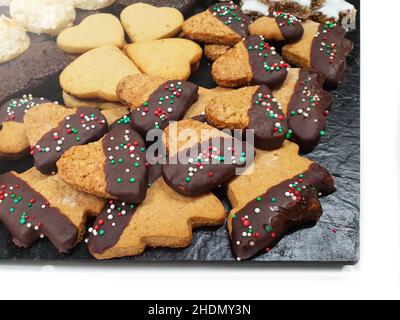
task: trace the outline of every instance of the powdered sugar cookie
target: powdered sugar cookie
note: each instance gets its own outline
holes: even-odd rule
[[[72,25],[76,17],[76,13],[72,0],[15,0],[11,2],[10,9],[10,13],[12,18],[22,23],[28,31],[39,34],[44,33],[56,35],[66,28]]]
[[[20,55],[28,49],[30,44],[30,40],[24,28],[21,24],[14,20],[8,18],[3,15],[0,18],[0,44],[1,42],[0,51],[0,64],[14,59]]]
[[[113,4],[116,0],[73,0],[76,8],[86,10],[96,10],[104,8],[109,6]]]

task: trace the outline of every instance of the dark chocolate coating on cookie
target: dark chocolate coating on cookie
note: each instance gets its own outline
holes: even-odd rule
[[[294,92],[288,104],[288,120],[290,132],[287,137],[299,145],[301,152],[311,152],[317,146],[321,136],[325,135],[326,120],[332,103],[332,99],[328,92],[323,90],[323,85],[325,81],[324,77],[316,71],[301,69],[299,78],[296,84]]]
[[[0,104],[14,97],[23,95],[28,92],[35,96],[45,96],[50,92],[55,92],[60,91],[59,82],[59,76],[63,69],[72,61],[72,57],[61,51],[53,41],[33,41],[32,39],[29,49],[17,58],[6,63],[0,64]]]
[[[46,237],[56,246],[61,253],[69,253],[78,239],[78,230],[68,218],[57,208],[52,207],[44,197],[33,189],[23,180],[11,173],[7,173],[0,176],[0,219],[12,235],[15,244],[22,247],[28,247],[32,245],[41,238]]]
[[[226,182],[235,176],[236,169],[245,167],[247,165],[251,164],[251,160],[247,155],[248,148],[253,148],[246,144],[230,138],[214,138],[200,144],[197,144],[192,147],[182,150],[178,154],[167,159],[167,164],[164,164],[162,170],[165,182],[173,189],[177,192],[185,196],[196,196],[210,191]],[[234,148],[233,152],[230,148]]]
[[[310,63],[313,69],[323,74],[326,78],[326,86],[330,88],[335,88],[343,78],[347,64],[346,59],[348,54],[352,51],[353,47],[352,42],[344,37],[345,35],[345,30],[341,27],[332,22],[328,22],[320,25],[318,34],[317,34],[312,43]]]
[[[288,128],[285,118],[280,106],[274,97],[272,92],[267,86],[260,86],[252,98],[251,107],[248,111],[249,120],[249,124],[247,128],[254,131],[255,147],[264,150],[274,150],[279,148],[284,143]]]
[[[117,244],[124,230],[129,224],[136,212],[139,206],[134,203],[130,203],[110,200],[106,205],[103,210],[99,215],[96,220],[91,231],[88,244],[90,252],[93,254],[101,254],[112,247]],[[149,178],[148,182],[149,188],[157,180],[161,177],[161,165],[157,164],[149,166]]]
[[[280,13],[275,13],[275,19],[278,26],[279,27],[285,42],[289,44],[298,42],[302,38],[304,34],[304,29],[302,25],[301,21],[292,15],[287,13],[283,13],[279,12]]]
[[[312,164],[306,172],[302,173],[271,188],[264,194],[249,203],[242,209],[232,216],[231,245],[233,253],[239,260],[244,260],[249,259],[263,252],[269,252],[273,246],[277,244],[285,235],[294,230],[305,227],[315,225],[322,214],[322,208],[318,198],[318,193],[330,193],[334,191],[333,179],[329,172],[324,168],[316,164]]]
[[[169,7],[177,9],[181,12],[186,16],[190,14],[196,4],[196,0],[117,0],[115,4],[111,8],[111,9],[115,15],[119,16],[123,9],[130,5],[137,3],[144,3],[158,7]]]
[[[247,16],[241,11],[241,6],[235,3],[227,1],[228,2],[220,2],[210,7],[209,10],[213,15],[227,26],[233,31],[239,35],[243,38],[246,38],[249,34],[248,28],[249,24],[249,20]]]
[[[114,125],[108,134],[104,138],[102,142],[105,156],[105,162],[104,166],[106,182],[106,192],[118,200],[136,203],[141,203],[145,198],[147,193],[148,177],[148,170],[146,160],[146,151],[145,144],[141,136],[131,128],[131,124],[127,121],[121,120],[118,124]]]
[[[174,80],[163,83],[155,92],[154,91],[146,102],[136,109],[133,109],[131,115],[132,127],[144,137],[151,129],[159,129],[163,130],[169,126],[170,121],[177,121],[182,120],[190,106],[198,100],[198,86],[186,81]]]
[[[252,78],[251,85],[266,85],[272,90],[280,88],[284,82],[287,76],[287,69],[290,67],[276,51],[275,48],[272,47],[259,36],[249,36],[244,43],[248,51],[250,64],[252,71]]]
[[[47,103],[51,101],[43,98],[36,98],[29,95],[25,95],[19,99],[12,99],[6,102],[0,106],[0,123],[9,121],[23,123],[24,117],[26,112],[33,107],[37,105]]]
[[[67,150],[74,146],[84,145],[88,143],[97,141],[107,133],[108,127],[106,119],[98,109],[90,108],[78,108],[74,114],[68,116],[55,128],[48,132],[38,141],[36,146],[32,146],[32,153],[34,157],[35,166],[41,173],[46,174],[57,173],[57,168],[56,163]]]

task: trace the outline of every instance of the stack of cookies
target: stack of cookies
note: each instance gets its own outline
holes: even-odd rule
[[[25,19],[31,9],[23,0],[11,0],[9,17],[0,17],[0,35],[4,34],[8,45],[0,53],[0,74],[12,78],[14,69],[27,74],[27,83],[18,81],[0,89],[0,159],[19,159],[31,156],[35,167],[23,173],[8,172],[0,176],[0,220],[10,232],[16,245],[26,248],[45,236],[63,253],[68,253],[85,238],[87,218],[94,215],[95,221],[86,236],[89,251],[97,260],[139,255],[149,247],[183,248],[191,245],[193,228],[219,226],[227,222],[233,255],[239,261],[268,253],[286,235],[294,230],[315,225],[323,213],[319,197],[335,192],[334,179],[327,169],[299,155],[314,150],[323,135],[332,100],[328,91],[340,85],[353,44],[345,38],[346,33],[338,21],[344,10],[338,5],[338,18],[333,17],[329,1],[271,1],[260,5],[255,1],[231,2],[218,2],[201,12],[185,19],[185,14],[166,1],[166,6],[153,6],[152,1],[78,0],[63,6],[57,1],[34,0],[48,12],[61,12],[65,14],[43,17],[43,21]],[[197,70],[204,53],[212,64],[211,75],[216,84],[214,88],[202,88],[188,80]],[[233,209],[228,213],[214,192],[218,188],[225,191]],[[194,1],[183,1],[178,7],[182,10],[194,6]],[[86,10],[83,18],[74,23],[76,12]],[[16,96],[22,89],[32,89],[33,93]],[[62,103],[50,102],[55,95]],[[264,13],[255,17],[251,12]],[[42,89],[50,83],[52,88]]]

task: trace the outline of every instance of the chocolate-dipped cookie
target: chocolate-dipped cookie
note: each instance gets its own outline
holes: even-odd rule
[[[182,120],[188,110],[198,99],[198,86],[186,81],[175,80],[167,81],[162,78],[143,75],[135,75],[126,78],[121,81],[118,86],[117,93],[122,103],[131,108],[132,127],[144,137],[146,136],[147,132],[153,129],[159,129],[163,130],[169,125],[170,121],[177,121]]]
[[[212,75],[217,84],[223,87],[240,87],[248,85],[266,85],[272,90],[277,89],[282,85],[286,78],[290,65],[284,61],[282,57],[277,53],[276,49],[266,42],[259,36],[249,36],[246,40],[239,43],[232,49],[228,51],[215,62],[212,67]]]
[[[31,147],[31,155],[33,155],[35,166],[41,173],[46,174],[57,173],[57,168],[56,163],[67,150],[74,146],[84,145],[98,140],[106,134],[108,130],[108,124],[106,118],[98,109],[90,108],[67,109],[55,104],[48,103],[33,108],[26,113],[25,120],[26,133],[28,137]]]
[[[36,98],[29,94],[19,99],[13,99],[4,103],[4,104],[0,106],[0,158],[15,160],[29,155],[29,143],[24,125],[24,117],[27,111],[35,106],[49,101],[43,98]]]
[[[206,124],[193,120],[183,120],[183,121],[173,124],[165,131],[165,142],[168,153],[167,163],[163,165],[162,170],[164,179],[169,186],[177,192],[186,196],[196,196],[208,192],[221,185],[235,176],[238,168],[243,168],[250,165],[254,157],[254,153],[252,147]],[[187,134],[191,135],[190,141],[187,141]],[[173,136],[173,132],[177,132],[177,137]]]
[[[249,30],[250,34],[255,35],[263,36],[265,40],[270,41],[277,41],[285,43],[296,43],[303,37],[304,31],[301,20],[292,15],[288,13],[280,12],[275,12],[270,16],[266,17],[262,17],[258,19],[249,26]]]
[[[245,14],[241,10],[240,5],[233,2],[219,2],[205,11],[194,16],[185,21],[182,27],[183,36],[192,40],[205,43],[233,46],[248,36],[248,30],[249,20]]]
[[[255,147],[265,150],[273,150],[278,148],[283,144],[288,128],[284,113],[280,104],[274,96],[271,90],[265,86],[253,86],[227,92],[214,97],[208,101],[205,111],[208,123],[220,129],[232,129],[251,130],[254,134],[254,139]]]
[[[298,43],[287,45],[283,48],[283,57],[289,62],[302,68],[310,68],[314,69],[326,77],[326,85],[330,88],[335,88],[343,78],[347,66],[346,59],[353,49],[353,45],[351,41],[345,38],[345,30],[340,26],[332,22],[328,22],[324,24],[320,24],[310,21],[308,21],[303,24],[305,32],[303,37]]]
[[[22,174],[18,174],[13,172],[0,175],[0,220],[6,227],[13,237],[13,242],[18,246],[26,248],[31,246],[40,239],[47,237],[61,253],[69,253],[81,239],[84,231],[85,222],[88,215],[97,215],[101,210],[104,204],[103,200],[77,191],[65,183],[58,176],[44,176],[34,168]]]
[[[196,0],[182,0],[178,1],[174,0],[117,0],[115,4],[111,7],[114,14],[120,16],[121,13],[127,6],[138,3],[144,3],[158,7],[167,7],[176,8],[186,16],[191,13],[196,4]]]
[[[228,218],[228,227],[231,239],[232,252],[238,260],[249,259],[259,254],[268,252],[287,234],[297,229],[315,224],[323,213],[318,197],[334,192],[334,180],[331,174],[324,168],[317,164],[298,155],[298,147],[290,142],[285,142],[284,146],[276,151],[270,152],[257,150],[257,156],[254,163],[253,171],[236,178],[228,186],[228,197],[232,204],[233,209]]]
[[[286,80],[282,87],[278,90],[274,91],[274,95],[281,104],[282,110],[286,116],[289,128],[287,138],[295,142],[299,145],[302,152],[311,152],[318,144],[321,137],[326,135],[325,126],[326,128],[326,121],[332,102],[330,94],[323,89],[325,78],[318,72],[311,70],[293,68],[290,69]]]
[[[114,124],[109,131],[102,139],[97,142],[82,146],[76,146],[71,148],[65,152],[57,164],[59,175],[62,179],[76,188],[84,192],[108,199],[118,200],[137,203],[141,203],[145,199],[147,191],[148,168],[147,168],[145,143],[139,134],[132,129],[129,117],[124,117]]]

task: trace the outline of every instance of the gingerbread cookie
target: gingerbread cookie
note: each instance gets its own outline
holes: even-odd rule
[[[325,23],[332,20],[337,21],[342,21],[344,17],[355,19],[357,12],[356,8],[350,3],[344,0],[326,0],[326,3],[321,7],[313,11],[311,18],[315,21],[321,23]]]
[[[183,248],[192,244],[192,229],[201,227],[218,226],[224,223],[226,215],[223,205],[215,196],[210,193],[194,198],[185,197],[173,191],[161,178],[156,181],[149,190],[145,201],[139,205],[110,201],[99,216],[93,227],[89,229],[91,234],[88,243],[90,253],[98,259],[110,259],[120,257],[141,255],[147,247]]]
[[[167,163],[163,165],[162,171],[165,182],[173,189],[180,194],[187,196],[196,196],[208,192],[224,183],[234,177],[236,173],[236,169],[245,167],[251,164],[254,154],[251,147],[210,126],[194,120],[184,120],[169,126],[165,132],[165,137],[164,141],[166,145],[168,153]],[[176,138],[174,135],[176,131]]]
[[[254,134],[254,139],[255,147],[266,150],[273,150],[279,148],[283,143],[288,130],[285,115],[280,104],[274,96],[271,90],[265,86],[252,86],[221,94],[209,100],[205,110],[208,123],[220,129],[234,129],[251,130]]]
[[[301,21],[297,18],[291,14],[282,12],[273,12],[272,17],[262,17],[258,19],[249,26],[249,30],[250,34],[255,35],[263,36],[265,40],[270,41],[275,41],[287,43],[296,43],[303,37],[304,31]]]
[[[283,55],[285,60],[302,68],[311,68],[316,70],[326,77],[327,86],[332,88],[337,87],[338,83],[342,80],[347,65],[346,58],[353,49],[353,43],[345,38],[345,30],[340,26],[335,23],[329,22],[324,24],[320,24],[310,21],[306,21],[303,25],[305,32],[303,37],[298,43],[287,45],[283,48]]]
[[[122,103],[128,106],[131,109],[132,127],[144,137],[150,129],[159,129],[163,130],[169,125],[170,121],[178,121],[182,119],[191,105],[197,101],[198,97],[198,87],[190,82],[177,80],[167,81],[162,78],[143,75],[134,75],[124,79],[119,83],[117,91],[119,97]]]
[[[65,68],[60,77],[60,83],[63,90],[67,93],[78,98],[89,99],[103,99],[109,101],[118,101],[116,90],[118,84],[120,80],[129,75],[140,73],[140,72],[133,62],[128,59],[121,50],[114,46],[105,46],[88,51],[78,58]]]
[[[270,11],[279,11],[291,13],[299,18],[304,19],[308,19],[315,8],[319,8],[325,4],[326,0],[270,0]]]
[[[220,45],[210,44],[206,44],[204,48],[204,53],[206,57],[210,60],[214,62],[215,61],[227,52],[227,51],[232,48],[230,46]]]
[[[193,71],[197,70],[202,56],[202,50],[200,46],[190,40],[182,39],[162,39],[131,44],[126,47],[126,52],[129,57],[144,74],[162,77],[166,79],[171,79],[187,80]]]
[[[332,99],[328,92],[323,90],[325,79],[322,75],[315,71],[294,68],[289,70],[287,79],[282,87],[278,90],[274,91],[274,95],[281,104],[283,113],[286,115],[289,127],[287,138],[295,142],[299,145],[302,152],[311,152],[318,144],[320,138],[326,134],[325,129],[327,117],[332,103]]]
[[[113,4],[117,0],[73,0],[75,7],[80,9],[87,10],[96,10],[105,8]]]
[[[10,232],[13,238],[13,242],[18,246],[26,248],[31,246],[40,239],[47,237],[61,253],[69,253],[82,238],[87,216],[99,214],[104,204],[103,200],[77,191],[65,183],[57,176],[44,176],[34,168],[22,174],[18,174],[13,172],[0,175],[0,220]]]
[[[129,117],[126,117],[117,122],[103,138],[97,142],[83,146],[78,146],[70,148],[61,158],[57,164],[59,175],[62,179],[76,188],[84,192],[108,199],[112,199],[131,202],[140,203],[146,198],[147,188],[148,171],[146,161],[146,152],[145,143],[138,133],[132,130]]]
[[[228,228],[230,234],[233,254],[240,260],[249,259],[263,252],[269,252],[274,245],[283,237],[294,230],[315,224],[319,219],[322,213],[322,209],[317,196],[330,194],[335,190],[333,177],[326,169],[317,164],[298,155],[298,146],[286,141],[281,149],[272,152],[258,151],[254,166],[254,171],[249,175],[242,175],[231,182],[228,187],[228,196],[234,208],[228,217]]]
[[[24,117],[27,111],[37,105],[40,104],[50,102],[43,98],[35,98],[31,95],[25,95],[20,99],[13,99],[0,106],[0,158],[15,160],[29,155],[29,143],[24,125]]]
[[[275,48],[271,46],[259,36],[249,36],[246,40],[239,43],[232,49],[227,52],[216,61],[214,63],[212,67],[212,75],[217,84],[223,87],[239,87],[249,85],[259,85],[263,84],[268,86],[272,90],[279,88],[285,80],[287,75],[287,71],[290,67],[277,52]]]
[[[132,42],[140,42],[152,40],[156,40],[166,38],[171,38],[180,33],[184,19],[182,13],[176,9],[167,7],[159,8],[143,3],[137,3],[124,9],[121,14],[121,21],[124,28]]]
[[[95,108],[102,110],[117,109],[124,107],[121,103],[117,102],[110,102],[102,100],[100,100],[80,99],[68,94],[65,92],[63,92],[62,95],[65,106],[69,108],[75,108],[75,109],[80,107]]]
[[[3,15],[0,15],[0,37],[2,44],[0,47],[0,64],[15,59],[28,49],[30,45],[30,39],[21,23],[14,20],[10,19]]]
[[[52,35],[56,35],[66,28],[72,25],[76,18],[76,12],[72,1],[58,0],[13,0],[10,5],[10,14],[12,18],[22,23],[29,32],[40,34],[44,33]]]
[[[125,33],[119,20],[114,15],[103,13],[90,15],[86,18],[78,25],[67,29],[61,32],[57,38],[57,44],[60,49],[69,54],[81,54],[96,48],[107,45],[113,45],[122,48],[125,42]]]
[[[98,140],[106,134],[108,130],[108,124],[105,118],[98,109],[86,108],[71,109],[63,108],[58,105],[49,103],[50,104],[43,104],[38,107],[30,109],[25,116],[24,122],[26,131],[31,147],[31,154],[34,158],[35,166],[41,173],[46,174],[57,173],[57,168],[56,163],[67,150],[74,146],[87,144]]]
[[[220,2],[210,7],[209,9],[186,20],[182,26],[183,36],[192,40],[209,44],[215,44],[233,46],[241,41],[248,36],[248,28],[249,20],[241,11],[239,5],[233,2]]]

